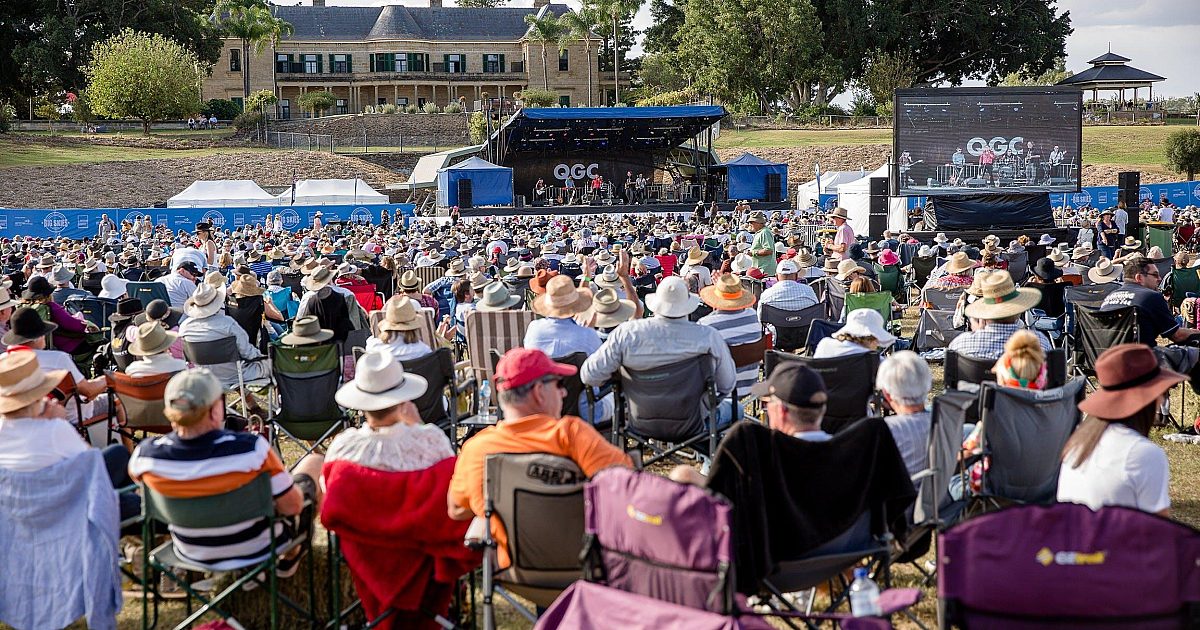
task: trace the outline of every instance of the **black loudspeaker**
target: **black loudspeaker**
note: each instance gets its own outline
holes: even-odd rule
[[[873,239],[879,238],[887,228],[888,210],[888,178],[870,178],[869,187],[870,196],[869,201],[868,236]]]
[[[461,179],[457,181],[458,189],[458,206],[461,208],[468,208],[473,207],[472,181],[469,179]]]
[[[526,204],[526,199],[524,195],[514,195],[514,204],[516,208],[524,208]]]
[[[781,173],[767,173],[765,177],[766,195],[766,201],[771,202],[777,202],[781,201]]]
[[[1127,209],[1131,209],[1139,205],[1140,182],[1140,172],[1120,172],[1118,175],[1119,201],[1123,201]]]

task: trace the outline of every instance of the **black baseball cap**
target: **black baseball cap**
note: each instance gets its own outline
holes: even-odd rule
[[[809,367],[796,362],[788,362],[776,367],[767,379],[752,386],[751,394],[760,397],[774,397],[786,403],[799,407],[816,408],[827,403],[826,387],[821,376]]]
[[[176,266],[176,269],[181,269],[185,270],[191,274],[195,276],[199,276],[203,275],[196,265],[194,261],[185,261]]]

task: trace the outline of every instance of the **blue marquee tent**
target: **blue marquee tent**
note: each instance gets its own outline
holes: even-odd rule
[[[459,205],[459,180],[471,180],[472,206],[497,205],[511,205],[513,201],[513,169],[496,165],[477,157],[473,157],[465,161],[438,171],[438,203],[446,207]]]
[[[778,201],[787,200],[787,164],[769,162],[749,153],[744,154],[722,165],[727,171],[728,199],[768,200],[767,187],[767,174],[779,174],[779,184]]]

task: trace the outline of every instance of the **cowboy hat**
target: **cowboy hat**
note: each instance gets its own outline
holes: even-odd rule
[[[520,266],[520,262],[517,258],[513,257],[508,259],[503,269],[504,274],[512,274],[518,271]]]
[[[1155,401],[1174,385],[1187,380],[1186,376],[1160,367],[1156,354],[1146,344],[1119,344],[1108,349],[1097,359],[1094,369],[1100,386],[1077,405],[1079,410],[1096,418],[1110,420],[1123,420]]]
[[[1055,263],[1055,265],[1059,267],[1064,267],[1069,262],[1069,258],[1062,250],[1054,249],[1048,254],[1047,258]]]
[[[327,268],[321,267],[310,275],[306,276],[300,281],[303,288],[309,291],[317,292],[326,287],[334,280],[334,273]]]
[[[109,316],[109,321],[114,324],[128,320],[143,312],[143,303],[137,298],[126,298],[118,300],[116,308],[116,312]]]
[[[39,261],[35,267],[37,269],[52,269],[57,264],[57,260],[55,256],[51,254],[46,254],[40,257]]]
[[[889,346],[896,341],[896,337],[887,331],[882,315],[877,310],[866,308],[861,308],[847,312],[845,325],[834,333],[834,336],[841,335],[847,335],[853,337],[872,337],[882,346]]]
[[[198,319],[212,316],[217,313],[224,307],[225,297],[225,292],[223,288],[218,289],[207,283],[201,283],[185,303],[184,312],[189,317]]]
[[[363,411],[379,411],[416,399],[424,394],[428,386],[427,380],[420,375],[406,373],[402,365],[388,352],[379,348],[366,351],[357,361],[355,378],[338,389],[335,395],[335,401],[343,407]]]
[[[29,307],[23,307],[16,310],[12,315],[9,322],[10,329],[0,338],[0,342],[7,346],[26,345],[30,342],[46,336],[58,328],[57,324],[42,320],[37,311]]]
[[[620,278],[614,266],[608,264],[593,280],[593,284],[602,288],[611,288],[615,289],[621,287],[622,283]]]
[[[1041,299],[1041,292],[1033,288],[1016,288],[1010,273],[998,271],[988,274],[980,280],[980,298],[966,306],[965,313],[968,317],[985,320],[1004,319],[1018,315],[1038,305]]]
[[[1122,249],[1126,249],[1133,250],[1139,249],[1142,245],[1142,241],[1138,240],[1131,236],[1126,236],[1121,246]]]
[[[756,303],[756,297],[750,292],[745,290],[738,278],[732,274],[725,274],[718,277],[713,285],[702,288],[699,294],[702,301],[716,310],[733,311],[744,309]]]
[[[889,248],[881,250],[878,260],[879,264],[884,266],[895,265],[900,262],[899,256]]]
[[[1062,270],[1058,268],[1054,261],[1047,257],[1043,257],[1036,262],[1031,272],[1044,281],[1052,281],[1060,278],[1063,274]]]
[[[564,276],[555,276],[546,283],[545,291],[533,300],[532,307],[535,312],[544,316],[559,318],[570,317],[586,310],[591,306],[591,292],[584,288],[576,288],[571,278]]]
[[[262,295],[265,291],[259,283],[257,277],[253,274],[242,274],[229,286],[229,293],[238,296],[255,296]]]
[[[0,310],[8,309],[16,305],[16,302],[7,288],[0,288]]]
[[[43,398],[58,386],[68,373],[65,369],[41,371],[36,353],[30,352],[9,352],[0,357],[0,413],[9,413],[24,408]]]
[[[419,329],[423,323],[412,300],[402,296],[389,300],[385,306],[383,319],[379,323],[377,328],[381,331],[407,331]]]
[[[1074,260],[1086,260],[1093,252],[1091,246],[1086,244],[1077,247],[1072,250],[1071,257]]]
[[[102,264],[100,260],[96,258],[87,260],[84,266],[83,271],[88,274],[99,271]],[[108,252],[104,257],[115,259],[115,254],[112,252]]]
[[[481,273],[472,273],[468,279],[469,284],[472,290],[478,292],[483,290],[491,280],[485,275]]]
[[[309,315],[296,319],[293,323],[292,331],[281,338],[281,343],[292,346],[315,345],[330,340],[333,336],[333,331],[321,328],[319,320],[316,316]],[[412,300],[402,300],[410,302]]]
[[[1091,282],[1095,284],[1104,284],[1117,282],[1121,281],[1122,269],[1113,264],[1108,258],[1100,258],[1094,267],[1088,270],[1088,277]]]
[[[743,252],[734,257],[731,263],[731,268],[734,273],[744,273],[754,266],[753,258]]]
[[[857,272],[858,273],[865,273],[865,269],[857,264],[857,262],[851,259],[845,259],[838,262],[836,276],[838,280],[846,280],[850,274]]]
[[[849,219],[848,212],[845,208],[838,206],[833,211],[829,212],[827,216],[830,218],[836,218]]]
[[[521,264],[518,268],[515,276],[519,279],[528,278],[533,278],[535,274],[535,268],[531,265],[525,264]]]
[[[449,263],[444,275],[450,277],[456,277],[466,275],[466,269],[465,262],[460,258],[456,258]]]
[[[945,264],[945,271],[950,274],[961,274],[976,267],[978,263],[970,258],[966,252],[954,252]]]
[[[602,289],[593,296],[593,303],[589,312],[592,316],[592,327],[599,329],[607,329],[612,328],[630,319],[636,311],[636,306],[632,301],[620,299],[616,291],[612,289]]]
[[[421,288],[420,280],[413,270],[406,270],[400,277],[399,282],[399,286],[401,290],[406,292],[419,291]]]
[[[616,262],[616,258],[609,250],[604,249],[597,251],[593,258],[596,263],[601,266],[610,265]]]
[[[521,295],[511,295],[507,287],[503,282],[493,281],[486,285],[483,290],[482,298],[476,302],[476,309],[480,311],[500,311],[509,309],[521,302]]]
[[[257,250],[252,250],[247,253],[244,260],[248,263],[258,262],[258,261],[262,260],[262,253]]]
[[[119,298],[127,293],[127,280],[113,274],[105,274],[102,278],[100,283],[101,287],[98,297],[103,298],[115,299]]]
[[[537,271],[529,283],[529,289],[536,294],[541,294],[545,293],[548,282],[558,275],[557,272],[543,269]]]
[[[689,293],[686,282],[678,276],[669,276],[660,283],[655,292],[646,297],[646,304],[653,313],[666,317],[678,318],[690,315],[700,304],[699,296]]]
[[[802,248],[792,259],[799,268],[809,268],[816,265],[816,258],[810,250],[806,248]]]
[[[169,332],[158,322],[147,322],[138,326],[135,340],[129,345],[128,352],[136,356],[150,356],[167,351],[179,337],[177,333]]]

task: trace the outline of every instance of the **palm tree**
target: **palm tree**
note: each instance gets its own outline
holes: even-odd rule
[[[222,33],[240,40],[241,48],[243,83],[243,98],[250,98],[250,48],[254,48],[256,54],[261,52],[268,43],[276,43],[281,37],[290,35],[294,32],[291,24],[284,20],[273,15],[268,0],[216,0],[211,16],[221,29]]]
[[[560,16],[559,22],[565,31],[565,37],[560,42],[560,52],[566,41],[579,40],[584,42],[588,73],[587,83],[588,87],[588,98],[587,103],[589,107],[593,106],[593,68],[597,60],[590,55],[590,44],[593,33],[593,28],[600,23],[601,17],[593,6],[586,0],[579,11],[570,11]]]
[[[619,81],[620,63],[619,24],[621,20],[637,12],[641,5],[641,0],[596,0],[595,9],[607,19],[611,20],[612,30],[614,73],[614,104],[620,103]]]
[[[541,46],[541,56],[543,71],[544,89],[549,91],[546,51],[547,43],[558,43],[563,29],[556,18],[547,12],[544,18],[534,14],[526,14],[523,19],[531,26],[525,35],[531,40],[539,42]]]

